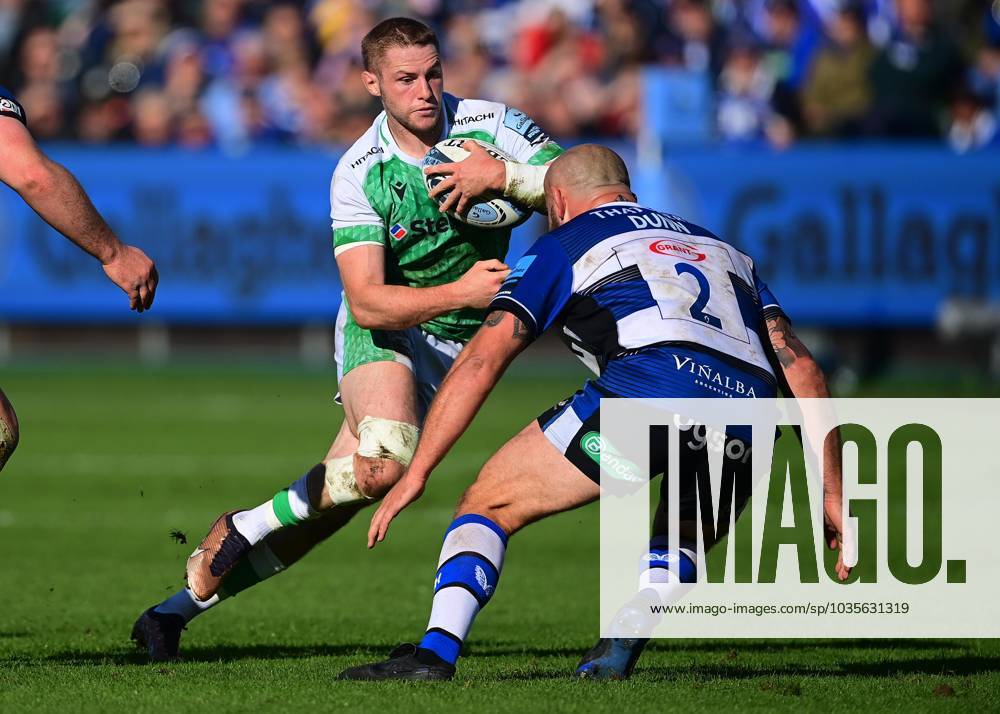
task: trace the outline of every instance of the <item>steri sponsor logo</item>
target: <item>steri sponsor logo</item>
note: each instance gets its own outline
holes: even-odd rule
[[[390,234],[395,240],[399,240],[406,236],[409,232],[399,222],[390,227]]]
[[[695,246],[679,241],[673,240],[657,240],[650,244],[650,250],[659,254],[674,257],[678,257],[693,262],[703,261],[707,256],[698,250]]]

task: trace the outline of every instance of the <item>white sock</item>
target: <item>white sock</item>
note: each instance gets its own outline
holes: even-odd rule
[[[232,521],[238,532],[244,536],[250,544],[254,545],[271,533],[283,527],[275,512],[272,499],[255,508],[235,514]]]
[[[282,489],[270,500],[253,509],[241,512],[233,516],[233,521],[236,528],[253,546],[271,533],[286,526],[294,525],[318,515],[308,498],[308,486],[309,472],[298,479],[286,489]]]

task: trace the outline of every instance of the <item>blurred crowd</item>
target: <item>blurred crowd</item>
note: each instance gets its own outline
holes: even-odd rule
[[[715,96],[712,122],[719,141],[787,146],[803,138],[898,138],[946,141],[959,152],[999,144],[997,124],[1000,90],[1000,0],[300,0],[0,0],[0,83],[14,91],[26,109],[32,131],[41,139],[68,139],[97,144],[127,140],[150,146],[219,147],[234,150],[259,142],[352,143],[380,109],[360,84],[360,38],[381,18],[401,14],[425,19],[440,32],[447,90],[456,95],[496,99],[525,110],[556,137],[630,137],[638,131],[643,109],[641,68],[650,64],[678,68],[707,76]]]

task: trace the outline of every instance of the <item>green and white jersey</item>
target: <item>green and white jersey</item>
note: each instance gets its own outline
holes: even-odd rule
[[[386,283],[418,288],[434,286],[456,281],[478,260],[505,258],[511,230],[474,228],[439,212],[436,202],[428,197],[419,160],[402,153],[388,129],[386,113],[382,112],[363,136],[340,159],[331,182],[331,213],[335,256],[360,245],[377,245],[385,247]],[[445,125],[442,138],[475,138],[494,144],[520,162],[541,165],[561,154],[563,150],[524,113],[495,102],[464,99],[444,94]],[[484,319],[484,310],[467,308],[439,316],[422,325],[428,333],[451,340],[467,341]]]

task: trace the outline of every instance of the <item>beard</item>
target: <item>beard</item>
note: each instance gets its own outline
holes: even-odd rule
[[[388,114],[406,130],[417,135],[429,132],[440,126],[442,118],[442,108],[440,103],[435,107],[436,111],[431,115],[423,116],[414,112],[408,107],[398,107],[388,103],[383,100],[384,106]]]

